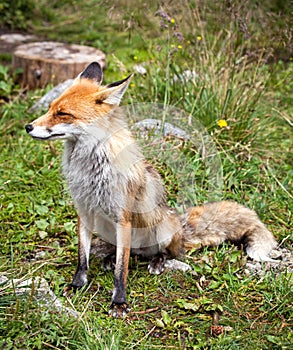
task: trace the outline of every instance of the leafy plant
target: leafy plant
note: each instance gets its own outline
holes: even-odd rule
[[[293,340],[291,302],[292,272],[269,269],[264,263],[255,274],[248,271],[244,252],[229,244],[188,253],[184,260],[193,267],[192,273],[168,272],[160,276],[149,276],[146,262],[136,257],[131,258],[128,286],[132,311],[124,321],[108,318],[107,309],[113,283],[113,273],[100,270],[100,260],[92,257],[89,286],[69,299],[61,297],[64,285],[70,281],[75,269],[77,252],[76,213],[60,172],[62,144],[37,142],[27,136],[23,126],[37,116],[28,114],[30,107],[45,91],[34,91],[23,94],[14,83],[9,68],[0,67],[0,142],[1,146],[0,207],[0,274],[10,279],[40,276],[46,279],[54,293],[79,313],[78,320],[45,308],[33,299],[34,291],[24,299],[17,296],[12,286],[0,284],[0,347],[4,349],[122,349],[126,348],[141,349],[167,348],[190,349],[290,349]],[[22,25],[23,18],[30,18],[30,12],[21,11],[23,17],[13,17],[11,9],[31,1],[12,2],[6,16],[13,22],[20,18],[20,25],[33,26],[34,32],[47,38],[98,46],[107,52],[106,83],[118,79],[135,69],[135,65],[143,65],[147,74],[135,75],[124,103],[155,102],[166,107],[176,120],[176,111],[184,111],[179,128],[189,123],[191,128],[199,122],[212,140],[223,169],[222,196],[254,207],[284,247],[290,248],[292,241],[292,157],[290,152],[292,141],[292,107],[290,102],[292,66],[289,55],[283,63],[271,56],[269,48],[285,43],[285,36],[290,32],[285,28],[290,14],[272,14],[271,1],[259,6],[255,1],[222,3],[201,1],[167,2],[160,9],[157,2],[133,1],[54,1],[49,3],[41,0],[35,10],[39,15]],[[175,206],[180,183],[190,175],[194,180],[198,203],[206,201],[209,187],[214,186],[214,178],[208,174],[203,155],[188,142],[167,138],[160,145],[161,156],[187,157],[190,167],[178,171],[154,156],[150,157],[164,178],[170,204]],[[147,145],[146,156],[150,155],[155,146]],[[218,335],[212,330],[218,326],[221,331]],[[46,13],[40,10],[46,4]]]
[[[28,23],[27,21],[33,18],[34,10],[36,4],[34,0],[13,0],[15,1],[0,0],[0,26],[4,27],[3,26],[11,28],[20,29],[28,29]]]
[[[8,99],[12,94],[14,90],[14,84],[13,79],[9,73],[9,67],[0,65],[0,98],[3,99]]]

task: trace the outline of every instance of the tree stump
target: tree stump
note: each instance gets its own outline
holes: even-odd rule
[[[103,69],[105,67],[106,57],[103,52],[95,48],[87,46],[69,44],[54,42],[36,42],[18,46],[14,53],[12,65],[14,69],[22,68],[22,85],[30,89],[41,88],[50,83],[55,85],[68,79],[76,77],[79,73],[83,71],[87,64],[96,61],[100,63]]]

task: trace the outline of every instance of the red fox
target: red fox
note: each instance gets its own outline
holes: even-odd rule
[[[226,201],[211,203],[198,207],[190,208],[187,213],[180,217],[175,210],[168,206],[161,177],[155,169],[145,159],[124,120],[119,104],[130,82],[132,75],[122,80],[102,86],[103,74],[100,64],[93,62],[77,77],[73,85],[66,90],[62,95],[52,102],[47,113],[25,126],[27,133],[35,139],[42,140],[64,139],[63,172],[66,179],[78,213],[78,260],[77,269],[69,288],[82,288],[87,282],[92,234],[96,233],[100,238],[116,247],[116,261],[114,275],[114,287],[109,314],[115,317],[121,317],[129,312],[126,294],[126,287],[130,252],[152,258],[148,268],[150,273],[160,274],[163,270],[167,258],[181,257],[185,250],[199,245],[217,245],[227,240],[237,243],[243,243],[249,256],[253,259],[267,261],[269,253],[277,244],[273,236],[260,221],[255,212],[235,202]]]

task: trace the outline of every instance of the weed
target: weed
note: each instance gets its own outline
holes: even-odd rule
[[[151,102],[165,108],[179,127],[195,129],[200,125],[214,146],[223,171],[220,196],[238,201],[256,209],[263,220],[285,246],[290,247],[292,220],[292,156],[288,151],[292,145],[292,105],[290,95],[292,88],[290,54],[288,21],[283,4],[264,1],[262,8],[253,1],[229,3],[196,1],[170,2],[163,7],[154,1],[119,1],[115,3],[107,1],[53,1],[50,5],[42,0],[34,8],[38,16],[26,23],[37,33],[48,38],[93,45],[105,50],[108,54],[107,79],[117,79],[133,70],[135,64],[143,64],[147,74],[136,76],[128,95],[129,104]],[[70,300],[63,298],[63,302],[79,312],[79,320],[51,310],[46,310],[30,296],[20,298],[6,285],[0,284],[0,347],[4,349],[154,349],[158,348],[201,349],[289,349],[293,340],[291,302],[292,272],[264,271],[263,277],[246,273],[246,258],[241,250],[226,244],[220,247],[191,252],[184,259],[193,266],[193,273],[168,272],[161,276],[148,276],[147,263],[136,258],[131,259],[128,288],[132,312],[125,321],[107,317],[107,309],[114,274],[100,270],[100,262],[92,257],[89,287],[84,291],[80,291]],[[60,174],[62,144],[35,142],[26,136],[23,126],[34,117],[28,114],[30,105],[45,91],[23,92],[18,89],[8,68],[0,67],[1,118],[0,123],[1,146],[0,213],[1,244],[0,273],[12,278],[44,277],[59,297],[66,282],[70,281],[75,268],[77,251],[76,216],[72,201]],[[215,179],[198,146],[178,139],[158,140],[157,148],[146,144],[144,150],[163,176],[171,205],[176,206],[182,183],[189,176],[196,180],[192,182],[196,193],[195,203],[206,202]],[[161,160],[172,156],[180,164],[187,158],[187,166],[174,171],[172,164]],[[272,12],[271,5],[277,6],[283,17]],[[279,63],[279,49],[287,46],[281,53],[286,59]],[[211,326],[220,328],[218,336]]]

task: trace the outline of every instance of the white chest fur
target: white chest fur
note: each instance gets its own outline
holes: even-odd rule
[[[65,143],[63,162],[63,172],[67,180],[70,191],[78,211],[86,221],[88,228],[112,244],[116,244],[116,224],[126,211],[139,214],[142,221],[146,218],[144,229],[139,222],[137,227],[132,227],[132,248],[138,249],[143,248],[143,254],[154,254],[159,248],[161,242],[165,244],[171,239],[172,233],[170,229],[166,227],[166,223],[160,221],[162,201],[164,201],[164,191],[160,179],[152,175],[145,167],[145,160],[134,142],[123,145],[114,136],[103,142],[97,141],[92,143],[86,139],[80,138],[75,142],[69,141]]]

